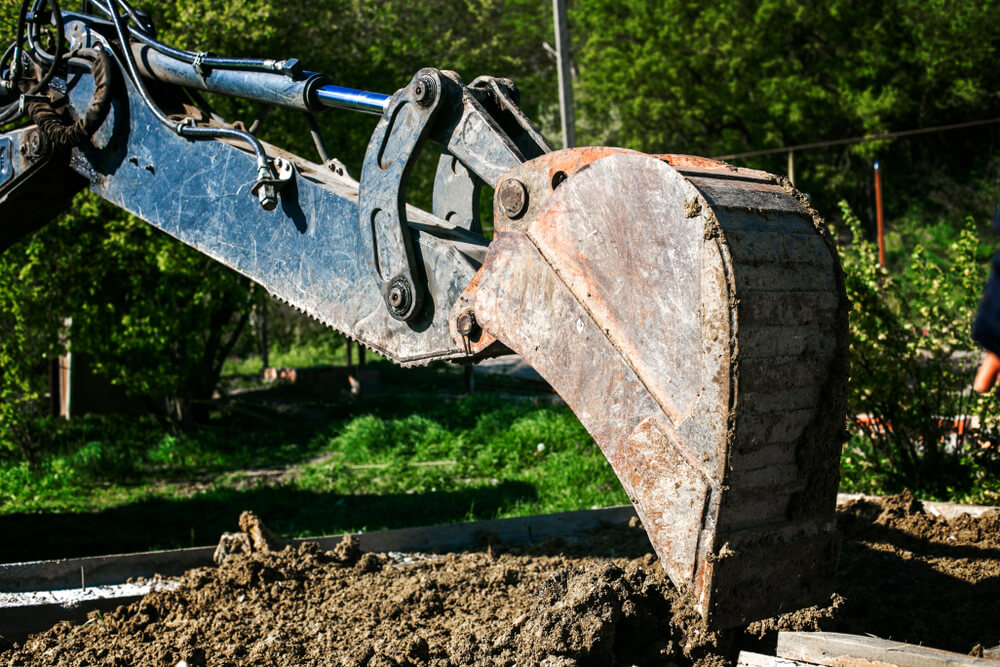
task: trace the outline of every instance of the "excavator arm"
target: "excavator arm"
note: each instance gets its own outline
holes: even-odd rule
[[[516,351],[567,401],[603,451],[627,491],[669,576],[713,627],[733,626],[822,601],[830,594],[838,550],[833,516],[846,400],[847,305],[838,257],[820,219],[791,185],[771,175],[697,157],[644,154],[614,147],[553,150],[518,108],[516,88],[507,80],[482,77],[465,86],[457,74],[424,68],[392,96],[340,88],[292,60],[235,60],[179,51],[157,41],[147,18],[122,0],[93,1],[97,15],[62,12],[48,0],[26,1],[18,38],[1,65],[0,126],[27,115],[27,124],[0,134],[0,251],[44,224],[84,187],[264,286],[270,293],[404,366],[446,360],[465,364]],[[321,165],[284,151],[209,112],[198,91],[241,97],[310,114],[335,107],[379,114],[358,181],[349,176],[316,136]],[[432,146],[440,153],[430,213],[406,204],[406,184],[419,151]],[[494,238],[482,235],[478,202],[481,185],[494,188]],[[46,54],[31,39],[45,24],[57,29],[68,46]]]

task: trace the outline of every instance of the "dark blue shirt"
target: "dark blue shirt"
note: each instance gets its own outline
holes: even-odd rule
[[[972,329],[972,338],[987,350],[1000,356],[1000,252],[993,258],[991,274],[985,287],[981,304]],[[1000,234],[1000,205],[997,206],[993,221],[993,227],[996,232]]]

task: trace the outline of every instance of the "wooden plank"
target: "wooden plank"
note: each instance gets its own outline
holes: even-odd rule
[[[83,621],[89,611],[96,610],[106,611],[139,599],[153,590],[170,590],[178,586],[177,580],[154,580],[140,583],[90,587],[83,589],[52,591],[9,593],[0,592],[0,633],[9,641],[20,641],[29,634],[51,626],[60,620]]]
[[[737,667],[813,667],[811,663],[806,663],[790,659],[756,653],[748,651],[741,651],[738,657]]]
[[[40,603],[35,605],[8,607],[0,607],[0,633],[8,642],[22,642],[32,634],[46,630],[62,620],[81,624],[87,622],[87,615],[92,611],[108,612],[122,605],[127,605],[142,597],[134,595],[124,595],[119,597],[96,597],[82,602],[76,606]]]
[[[524,543],[546,538],[567,538],[578,532],[596,528],[602,525],[627,523],[635,514],[634,508],[629,505],[608,508],[506,519],[489,520],[455,524],[416,527],[355,534],[364,551],[425,551],[434,548],[453,549],[475,546],[481,535],[488,533],[505,543]],[[130,578],[178,575],[192,568],[212,565],[213,546],[161,551],[18,563],[0,564],[0,592],[21,592],[46,591],[121,584]],[[323,549],[331,549],[344,538],[343,534],[328,536],[293,539],[288,543],[317,542]]]
[[[482,535],[489,534],[504,543],[530,543],[541,539],[558,537],[569,538],[574,534],[608,524],[612,525],[626,523],[636,515],[633,505],[517,518],[488,520],[440,526],[430,526],[398,529],[358,534],[361,549],[365,551],[425,551],[435,548],[447,550],[476,545]],[[341,540],[343,536],[331,536],[322,538],[303,538],[292,542],[312,541],[319,543],[322,548],[331,549]]]
[[[935,516],[950,520],[962,514],[967,514],[973,517],[978,517],[988,512],[999,508],[992,506],[970,505],[956,503],[936,501],[920,501],[926,513]],[[841,505],[854,500],[865,500],[873,502],[879,501],[883,497],[860,494],[842,494],[837,495],[837,504]]]
[[[995,667],[995,662],[957,653],[865,636],[823,632],[779,632],[776,653],[779,657],[823,665],[842,667],[953,667]]]
[[[211,564],[215,546],[116,555],[0,564],[0,592],[25,592],[58,590],[119,584],[130,578],[179,575],[189,569]]]

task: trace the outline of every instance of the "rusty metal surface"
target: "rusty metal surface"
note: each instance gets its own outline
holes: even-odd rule
[[[463,295],[463,307],[472,310],[485,338],[494,337],[524,357],[567,401],[610,461],[648,531],[652,543],[672,580],[692,595],[700,611],[717,627],[734,625],[817,602],[830,592],[837,554],[833,519],[846,378],[846,303],[838,260],[815,217],[786,186],[767,174],[688,156],[647,156],[630,151],[600,148],[556,151],[505,174],[524,186],[529,205],[512,219],[510,202],[495,204],[497,236],[474,283]]]
[[[635,155],[616,155],[597,161],[566,184],[526,232],[580,303],[602,324],[606,334],[650,390],[675,425],[691,414],[706,379],[690,369],[702,367],[702,330],[705,325],[725,336],[728,316],[712,304],[703,304],[702,275],[722,270],[717,256],[705,261],[716,266],[703,266],[703,222],[698,215],[688,215],[680,204],[694,199],[698,194],[677,171],[666,164]],[[723,317],[703,321],[709,310]],[[705,295],[713,300],[719,296],[709,290]],[[725,358],[714,364],[725,369]],[[620,250],[610,254],[607,248]]]

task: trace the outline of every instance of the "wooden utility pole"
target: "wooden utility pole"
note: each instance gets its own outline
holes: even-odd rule
[[[258,342],[259,354],[262,364],[262,369],[266,369],[270,366],[269,361],[269,346],[268,315],[268,303],[261,301],[256,304],[256,324],[258,336]]]
[[[575,121],[572,86],[571,63],[569,52],[569,39],[565,0],[553,0],[558,78],[561,119],[561,128],[564,148],[570,148],[575,147]]]
[[[887,266],[886,265],[884,230],[883,207],[882,197],[881,174],[880,166],[877,159],[874,164],[875,185],[876,207],[877,233],[879,264],[883,267]]]

